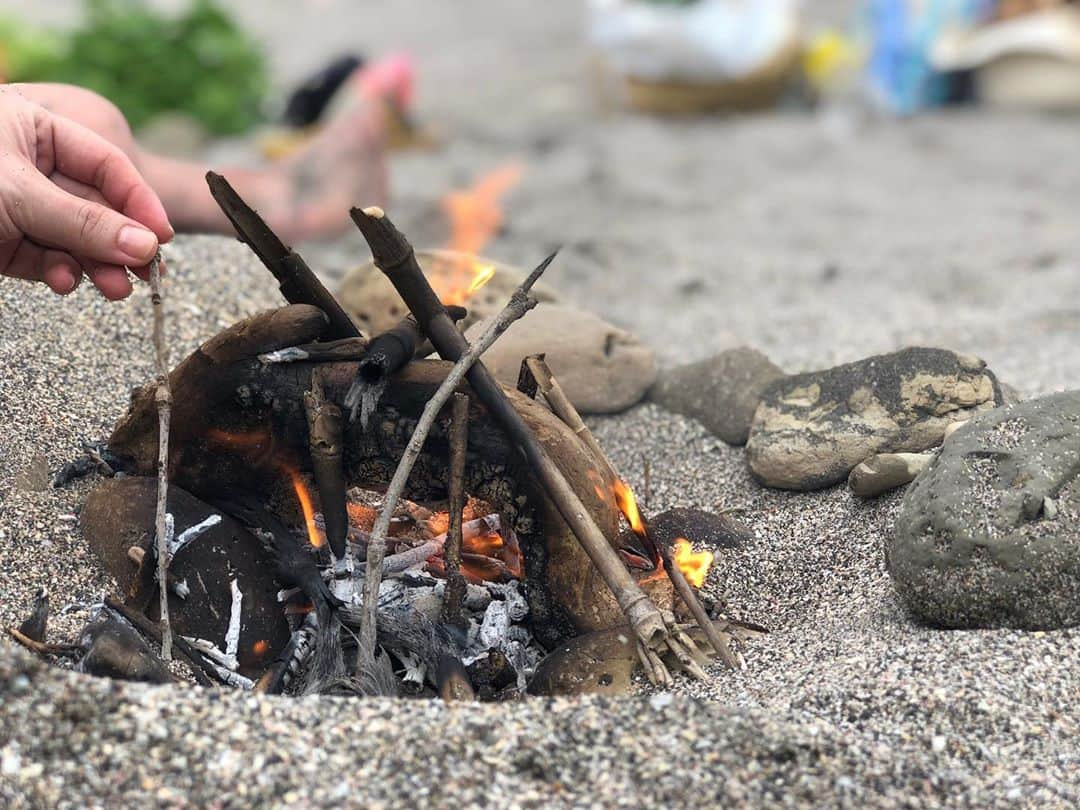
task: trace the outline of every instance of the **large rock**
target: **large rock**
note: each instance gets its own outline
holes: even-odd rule
[[[409,310],[385,275],[371,261],[347,273],[337,293],[338,300],[366,335],[376,335],[393,327]],[[467,298],[464,304],[470,312],[463,323],[465,328],[501,310],[525,276],[519,269],[483,258],[476,261],[494,268],[494,274],[486,284]],[[466,287],[473,277],[474,260],[462,254],[444,250],[417,250],[416,257],[434,287],[446,303],[461,303],[447,294],[450,290]],[[543,303],[557,302],[555,290],[539,281],[532,289],[532,295]]]
[[[763,353],[749,347],[740,347],[725,351],[707,359],[661,372],[649,395],[650,400],[671,411],[696,419],[712,433],[727,443],[738,446],[746,443],[754,414],[760,402],[762,393],[768,385],[784,375]]]
[[[656,379],[656,365],[653,352],[628,333],[590,313],[560,306],[542,304],[519,321],[515,322],[483,357],[483,361],[501,383],[513,386],[517,381],[522,359],[527,355],[545,353],[548,364],[576,408],[583,413],[617,413],[639,402]],[[470,342],[477,339],[484,329],[484,323],[477,323],[465,333]]]
[[[887,566],[902,602],[916,618],[936,626],[960,628],[1006,627],[1049,629],[1080,624],[1080,418],[1080,391],[1042,397],[978,416],[949,438],[937,459],[910,485],[886,549]]]
[[[891,354],[872,357],[826,370],[791,376],[775,381],[766,388],[752,423],[747,449],[751,472],[765,485],[784,489],[809,490],[830,486],[844,480],[856,465],[879,452],[919,452],[941,444],[946,426],[1001,404],[1003,398],[997,380],[980,359],[942,349],[909,348]]]

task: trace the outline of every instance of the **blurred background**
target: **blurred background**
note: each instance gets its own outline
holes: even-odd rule
[[[539,4],[530,0],[292,0],[56,0],[34,4],[0,1],[0,72],[9,80],[75,82],[96,89],[121,107],[145,147],[218,165],[281,161],[335,113],[354,67],[402,53],[416,71],[413,92],[398,102],[390,163],[392,207],[399,222],[421,247],[450,243],[444,198],[513,162],[524,168],[514,188],[499,190],[507,211],[483,251],[497,259],[527,266],[558,244],[564,257],[548,276],[569,297],[642,336],[663,358],[695,359],[739,340],[759,345],[795,369],[922,340],[951,343],[1020,367],[1025,362],[1007,349],[1016,330],[1037,328],[1064,359],[1080,327],[1080,310],[1055,318],[1080,253],[1074,218],[1078,198],[1073,113],[1080,105],[1080,5],[1062,0],[581,0]],[[324,272],[340,276],[368,254],[357,234],[346,233],[305,255]],[[1027,384],[1034,390],[1056,387],[1072,377],[1061,368]],[[1008,316],[988,320],[988,307],[1009,300]],[[1017,272],[1040,274],[1019,296]],[[641,317],[642,312],[678,312],[681,318]]]

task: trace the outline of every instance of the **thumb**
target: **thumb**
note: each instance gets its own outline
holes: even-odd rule
[[[22,232],[38,243],[48,245],[107,264],[135,266],[147,265],[158,249],[158,240],[154,233],[137,222],[98,202],[81,198],[64,191],[35,169],[27,166],[28,177],[20,205],[14,209],[12,219]]]

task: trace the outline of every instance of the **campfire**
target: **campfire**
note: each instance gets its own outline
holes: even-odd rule
[[[356,694],[441,694],[445,699],[510,697],[545,689],[530,683],[551,649],[616,631],[621,657],[631,656],[654,684],[670,684],[674,669],[702,679],[710,655],[737,667],[740,645],[761,629],[710,615],[697,596],[712,563],[711,553],[695,551],[674,511],[648,520],[540,355],[524,358],[516,391],[496,384],[479,357],[508,327],[537,304],[528,292],[555,256],[537,266],[473,345],[458,328],[470,296],[491,273],[474,255],[499,222],[495,201],[516,179],[518,169],[509,167],[447,203],[451,218],[482,223],[459,237],[463,276],[445,275],[430,283],[408,242],[380,209],[353,210],[353,218],[410,313],[392,329],[371,337],[362,334],[299,256],[287,248],[219,175],[207,175],[212,191],[240,235],[277,279],[288,306],[244,320],[212,338],[170,372],[163,359],[159,316],[155,336],[161,372],[156,382],[139,391],[91,467],[127,475],[101,482],[82,510],[82,524],[90,543],[125,590],[124,600],[108,599],[82,640],[53,646],[43,640],[47,599],[37,606],[35,621],[8,632],[38,652],[76,657],[91,671],[162,681],[173,677],[144,639],[158,643],[166,661],[174,647],[199,681],[270,692]]]

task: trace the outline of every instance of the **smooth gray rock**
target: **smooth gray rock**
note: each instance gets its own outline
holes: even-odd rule
[[[555,305],[541,304],[510,327],[483,356],[483,361],[501,383],[516,385],[522,359],[529,354],[545,353],[548,364],[574,406],[582,413],[615,413],[625,410],[640,401],[657,377],[654,353],[632,335],[591,313]],[[466,338],[474,342],[486,328],[482,321],[466,331]]]
[[[1080,411],[1080,392],[1075,391],[1042,397],[980,415],[952,435],[937,458],[910,486],[886,547],[887,566],[902,602],[917,619],[940,627],[1052,629],[1080,624]]]
[[[1003,399],[996,378],[980,359],[942,349],[908,348],[891,354],[876,356],[830,369],[786,377],[767,386],[754,417],[747,446],[750,471],[765,485],[783,489],[810,490],[829,486],[843,481],[857,464],[880,452],[920,452],[940,445],[947,425],[999,405]]]
[[[747,442],[753,417],[765,388],[783,375],[783,371],[757,350],[745,346],[724,351],[707,359],[661,372],[656,383],[649,393],[649,399],[667,410],[693,418],[726,443],[738,446]]]

